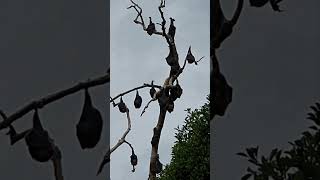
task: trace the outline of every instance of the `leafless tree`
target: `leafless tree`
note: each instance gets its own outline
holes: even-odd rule
[[[179,60],[179,54],[176,48],[176,43],[174,37],[176,28],[174,24],[175,19],[170,16],[170,23],[167,31],[167,20],[165,17],[163,10],[166,7],[165,0],[160,0],[160,5],[157,7],[162,21],[159,23],[152,22],[152,17],[149,17],[149,23],[146,24],[142,14],[143,10],[137,3],[132,0],[130,0],[131,4],[127,9],[133,9],[137,14],[133,22],[143,28],[141,29],[151,36],[155,35],[163,37],[169,48],[168,56],[163,58],[169,66],[171,72],[164,79],[163,85],[155,85],[152,80],[151,84],[146,83],[140,86],[121,93],[110,99],[110,103],[112,103],[114,107],[118,107],[121,113],[127,113],[128,127],[119,140],[111,149],[107,151],[98,171],[100,173],[104,165],[110,161],[110,154],[116,150],[121,145],[125,143],[129,144],[132,149],[132,155],[135,155],[132,146],[125,139],[131,129],[131,123],[129,113],[129,109],[123,101],[121,96],[134,92],[139,96],[137,89],[150,88],[150,99],[143,109],[141,115],[142,116],[151,102],[158,101],[160,111],[156,125],[153,129],[153,136],[151,140],[152,151],[151,151],[148,180],[155,180],[157,175],[161,170],[161,164],[159,160],[159,155],[158,150],[161,134],[168,111],[170,113],[174,111],[174,102],[181,97],[183,90],[178,81],[179,77],[184,71],[187,64],[193,64],[197,65],[204,57],[199,58],[197,61],[191,52],[191,45],[181,67]],[[156,25],[160,25],[160,29],[156,29]],[[131,162],[134,170],[135,164]],[[120,102],[116,103],[115,101],[120,99]]]

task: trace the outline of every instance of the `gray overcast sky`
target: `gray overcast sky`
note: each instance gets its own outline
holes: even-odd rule
[[[57,0],[53,1],[33,0],[1,0],[0,5],[0,57],[1,61],[0,80],[0,108],[9,114],[33,100],[73,85],[78,82],[94,77],[100,76],[106,72],[108,65],[107,51],[109,50],[107,38],[108,26],[107,13],[109,9],[105,1],[79,0]],[[83,92],[79,92],[47,106],[39,111],[42,122],[61,149],[63,158],[64,179],[84,179],[101,180],[106,178],[106,171],[99,177],[95,176],[98,166],[105,151],[108,139],[106,125],[104,129],[102,138],[96,149],[87,152],[81,150],[76,136],[75,125],[79,120],[83,104]],[[32,160],[26,148],[24,141],[10,147],[8,137],[4,135],[6,131],[0,131],[0,179],[6,180],[13,179],[21,179],[30,180],[34,179],[53,180],[53,172],[51,163],[40,164]],[[109,104],[107,103],[109,86],[105,85],[90,90],[93,101],[105,120],[109,110]],[[18,131],[31,127],[32,112],[14,124]]]
[[[305,118],[309,105],[320,99],[318,43],[320,39],[319,13],[318,9],[320,2],[311,0],[306,3],[286,0],[282,4],[286,11],[282,13],[274,13],[269,6],[257,9],[248,7],[248,1],[231,38],[225,41],[218,53],[222,70],[234,89],[234,98],[225,117],[216,119],[214,127],[215,131],[213,138],[214,164],[214,179],[236,180],[244,173],[247,163],[242,159],[234,154],[248,146],[259,144],[265,153],[275,147],[287,147],[287,141],[295,139],[308,125]],[[1,69],[0,74],[0,107],[9,114],[31,100],[74,84],[79,81],[102,74],[108,65],[106,57],[107,51],[105,35],[107,30],[105,17],[106,9],[105,1],[71,0],[42,1],[38,0],[25,1],[21,0],[12,1],[4,0],[0,2],[1,39],[0,44]],[[153,80],[158,84],[162,84],[163,78],[168,72],[168,65],[160,62],[168,54],[166,42],[161,37],[149,36],[141,31],[141,27],[132,22],[135,12],[124,9],[129,5],[129,0],[113,0],[111,12],[111,37],[112,95]],[[75,124],[78,120],[83,103],[82,94],[78,93],[48,106],[39,112],[43,122],[62,150],[65,179],[104,179],[105,174],[99,177],[94,176],[98,162],[104,152],[107,136],[100,142],[98,147],[90,153],[80,151],[75,135]],[[183,59],[190,44],[196,57],[209,56],[209,1],[167,1],[166,16],[170,15],[176,19],[177,33],[176,40],[181,59]],[[147,178],[150,154],[150,142],[158,111],[156,104],[152,104],[144,116],[140,118],[138,112],[132,107],[133,95],[123,98],[127,103],[131,103],[133,127],[127,139],[135,146],[139,160],[136,173],[131,173],[129,161],[130,152],[127,146],[120,147],[112,156],[112,180],[135,179],[143,179]],[[196,108],[203,104],[205,97],[209,92],[209,62],[206,57],[199,66],[188,66],[180,80],[184,91],[183,97],[177,101],[174,113],[168,115],[160,142],[160,158],[163,163],[169,163],[175,127],[182,124],[187,107]],[[0,142],[0,163],[1,179],[52,179],[51,164],[41,164],[31,161],[23,141],[13,147],[9,146],[7,137],[1,131]],[[125,116],[118,113],[117,109],[111,109],[111,146],[115,143],[126,127]],[[105,120],[108,108],[104,100],[108,86],[92,89],[92,95]],[[159,15],[157,9],[158,1],[139,2],[144,9],[144,17],[152,16],[159,21]],[[31,113],[15,124],[18,131],[30,126]],[[232,13],[236,2],[232,0],[224,0],[223,7],[229,17]],[[147,89],[140,92],[145,101],[149,98]]]
[[[174,142],[175,127],[182,125],[186,114],[185,109],[190,108],[198,108],[206,102],[206,97],[209,93],[209,42],[210,35],[209,29],[210,11],[209,0],[202,1],[182,0],[166,0],[165,17],[169,20],[170,15],[176,19],[175,23],[177,28],[176,37],[176,42],[181,64],[187,53],[189,45],[192,45],[192,50],[197,60],[202,56],[206,56],[198,66],[192,65],[188,65],[179,80],[183,90],[182,98],[175,101],[175,109],[173,113],[168,113],[164,126],[159,147],[160,160],[165,164],[170,162],[171,154],[171,148]],[[112,96],[124,91],[155,80],[155,84],[163,84],[164,78],[169,74],[169,67],[165,61],[169,51],[166,42],[162,37],[154,35],[150,37],[146,32],[142,31],[141,26],[132,22],[136,16],[134,9],[125,10],[130,4],[130,0],[111,0],[111,89],[110,91]],[[130,108],[130,113],[132,120],[132,129],[126,139],[133,144],[139,160],[135,174],[131,172],[132,167],[130,163],[130,158],[131,153],[130,149],[127,145],[123,145],[112,154],[111,161],[111,180],[125,180],[129,179],[136,180],[147,179],[148,175],[151,144],[152,130],[157,121],[159,108],[157,103],[152,103],[147,110],[143,117],[138,116],[142,110],[135,110],[133,104],[135,92],[130,95],[123,98]],[[127,123],[125,114],[119,114],[118,107],[110,110],[111,116],[111,147],[115,144],[127,127]],[[137,1],[143,9],[143,13],[146,23],[150,22],[147,17],[151,16],[155,22],[160,22],[160,16],[158,10],[159,1],[144,1]],[[143,98],[143,106],[150,100],[149,89],[140,90],[140,94]]]
[[[320,56],[319,52],[320,30],[319,12],[320,2],[316,0],[305,1],[285,0],[280,5],[286,12],[279,13],[273,12],[268,3],[264,8],[255,8],[249,7],[249,2],[245,1],[244,9],[231,37],[227,39],[218,53],[219,60],[222,71],[234,89],[233,100],[224,118],[215,119],[212,149],[214,161],[213,165],[214,173],[213,179],[222,180],[233,180],[238,179],[243,175],[248,164],[245,160],[235,154],[246,147],[259,145],[264,152],[269,152],[274,147],[288,147],[287,142],[296,139],[305,128],[310,125],[305,118],[310,106],[315,102],[320,100],[320,89],[319,78]],[[236,5],[236,0],[223,0],[221,5],[229,18]]]

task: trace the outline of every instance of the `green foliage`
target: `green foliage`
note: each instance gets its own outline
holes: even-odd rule
[[[255,168],[254,170],[249,167],[247,169],[247,174],[242,177],[242,180],[246,180],[252,178],[255,180],[267,180],[271,179],[278,180],[319,180],[320,178],[320,110],[320,104],[316,102],[316,106],[310,106],[313,111],[312,113],[308,113],[308,119],[312,121],[315,125],[310,126],[308,130],[302,133],[302,137],[300,139],[288,143],[292,146],[289,150],[285,151],[277,149],[278,148],[273,149],[268,157],[262,156],[259,160],[258,155],[258,147],[254,148],[247,148],[245,152],[237,153],[238,155],[246,158]]]
[[[192,112],[191,109],[187,109],[188,114],[185,120],[185,124],[180,128],[176,128],[177,132],[175,136],[177,140],[176,140],[175,144],[172,149],[172,159],[169,165],[165,166],[165,169],[161,173],[158,179],[163,180],[206,180],[210,179],[210,128],[209,119],[210,115],[209,106],[209,102],[206,102],[200,109],[196,109]]]

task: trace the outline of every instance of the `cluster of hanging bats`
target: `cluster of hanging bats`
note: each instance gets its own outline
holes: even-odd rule
[[[169,29],[167,34],[169,39],[169,54],[166,58],[167,64],[171,67],[170,74],[169,78],[165,81],[163,88],[157,92],[153,84],[153,80],[151,83],[151,87],[149,91],[150,97],[154,100],[158,100],[160,107],[164,107],[169,113],[173,112],[174,108],[174,101],[182,96],[183,90],[177,80],[177,83],[169,88],[165,86],[170,84],[170,78],[180,73],[181,68],[178,62],[178,54],[175,45],[174,41],[176,30],[174,23],[175,19],[170,18],[170,24]],[[155,23],[153,22],[151,17],[149,17],[149,23],[146,29],[147,34],[151,36],[151,35],[155,33],[156,31]],[[129,111],[121,96],[118,104],[113,103],[114,106],[118,106],[118,108],[121,113],[125,113]],[[197,66],[197,62],[194,56],[191,51],[191,47],[190,46],[185,60],[190,64],[195,63]],[[139,94],[138,90],[136,90],[136,95],[134,101],[134,105],[136,109],[140,108],[142,104],[142,98]],[[157,155],[156,162],[156,166],[155,173],[161,173],[163,166],[159,159],[159,155]],[[131,162],[133,166],[137,165],[137,158],[132,149]],[[151,143],[155,142],[155,138],[153,138]],[[134,172],[134,167],[133,170]]]
[[[170,24],[169,29],[167,35],[169,43],[169,55],[165,58],[167,63],[171,68],[170,72],[170,76],[165,82],[164,87],[169,84],[170,78],[171,78],[179,73],[180,73],[181,68],[178,61],[178,55],[175,44],[175,40],[176,28],[174,24],[175,19],[174,19],[170,17]],[[174,109],[174,101],[178,98],[180,98],[183,90],[182,89],[178,82],[176,84],[170,88],[164,88],[164,92],[161,90],[157,92],[156,91],[153,86],[152,88],[151,86],[150,92],[150,96],[154,99],[158,99],[159,101],[160,106],[166,104],[166,108],[169,113],[171,113]],[[151,35],[155,33],[156,31],[155,23],[152,20],[150,16],[149,18],[149,23],[146,29],[147,34]],[[190,46],[185,60],[190,64],[194,63],[195,64],[197,65],[197,61],[196,61],[194,56],[191,51],[191,46]],[[168,102],[166,103],[161,101],[161,97],[164,96],[169,97]]]
[[[33,127],[18,134],[12,125],[9,126],[9,132],[6,134],[10,136],[11,145],[24,138],[28,148],[31,158],[39,162],[45,162],[52,160],[57,148],[54,143],[54,141],[50,136],[47,130],[42,125],[39,116],[38,109],[34,109],[33,122]],[[100,112],[93,104],[88,89],[85,87],[84,94],[85,96],[84,103],[80,119],[76,126],[76,135],[81,148],[84,149],[91,149],[95,147],[100,140],[102,131],[103,123],[102,117]],[[171,113],[174,109],[174,102],[176,99],[181,97],[183,91],[181,87],[178,83],[170,88],[163,88],[159,91],[156,91],[152,81],[149,93],[152,99],[158,99],[160,105],[166,105],[166,110]],[[174,25],[174,19],[170,18],[171,23],[167,34],[170,39],[171,43],[169,47],[170,51],[169,55],[166,58],[167,64],[171,66],[170,77],[179,73],[180,69],[178,61],[178,56],[174,42],[176,28]],[[135,108],[140,108],[142,104],[142,99],[137,89],[134,101]],[[185,60],[190,64],[194,63],[197,64],[195,58],[191,52],[191,48],[190,46]],[[117,105],[120,112],[125,113],[129,111],[121,96],[120,101]],[[151,36],[156,30],[155,26],[150,17],[150,21],[146,31]],[[130,157],[130,161],[133,167],[137,165],[138,159],[133,150]],[[162,170],[162,164],[159,160],[159,156],[158,154],[156,164],[156,173],[160,173]],[[161,103],[162,96],[165,96],[166,101]]]
[[[11,144],[15,143],[19,140],[24,138],[30,154],[33,159],[39,162],[46,162],[52,159],[55,152],[55,148],[54,141],[50,137],[47,131],[42,126],[37,109],[35,108],[33,118],[33,126],[32,128],[21,133],[16,132],[12,125],[9,126],[9,131],[7,134],[10,136]],[[98,109],[94,107],[88,89],[85,89],[85,100],[80,119],[76,127],[76,133],[81,149],[92,149],[97,145],[101,137],[103,122],[101,114]],[[174,101],[182,95],[182,89],[178,83],[165,91],[156,91],[152,81],[152,86],[149,92],[151,97],[160,100],[160,97],[164,95],[170,99],[166,103],[166,110],[171,113],[174,109]],[[178,62],[178,55],[174,43],[170,43],[169,47],[170,51],[166,60],[169,66],[171,66],[170,76],[176,75],[180,69]],[[223,33],[217,41],[218,47],[222,41],[232,33],[232,26],[228,26],[228,22],[224,19],[221,25],[220,33]],[[274,10],[280,11],[278,4],[281,0],[250,0],[251,5],[258,7],[264,6],[269,1]],[[174,19],[170,17],[170,25],[168,33],[171,42],[174,42],[176,28],[174,25]],[[135,108],[140,108],[142,103],[142,99],[137,89],[134,101]],[[125,114],[128,110],[121,96],[118,106],[120,112]],[[195,58],[191,52],[191,46],[189,48],[186,59],[189,64],[196,63]],[[150,17],[150,21],[146,31],[151,36],[156,30],[155,26]],[[132,166],[136,166],[138,161],[137,157],[132,150],[132,154],[130,157]],[[162,172],[162,164],[157,157],[157,173]],[[164,103],[159,102],[160,105]]]
[[[46,162],[52,159],[56,147],[54,143],[53,139],[51,139],[47,131],[43,127],[39,118],[38,109],[35,108],[33,118],[33,126],[32,128],[21,133],[17,133],[12,125],[9,126],[9,132],[6,134],[10,136],[11,146],[19,140],[24,138],[30,154],[33,159],[39,162]],[[89,94],[88,89],[85,89],[85,100],[80,119],[76,126],[76,135],[78,139],[81,149],[90,149],[95,147],[98,143],[100,139],[102,131],[103,123],[101,114],[98,109],[95,108],[92,102],[91,98]]]

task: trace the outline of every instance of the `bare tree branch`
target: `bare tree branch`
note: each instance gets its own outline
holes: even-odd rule
[[[111,153],[117,149],[118,147],[124,143],[126,137],[130,131],[131,129],[131,121],[128,108],[127,107],[127,111],[126,113],[128,122],[128,126],[126,130],[123,134],[121,138],[119,139],[118,143],[113,146],[110,151],[110,153]]]
[[[134,91],[140,89],[148,87],[152,87],[152,86],[156,88],[161,89],[162,87],[158,85],[153,85],[144,83],[144,85],[134,88],[119,94],[113,98],[110,98],[110,103],[114,102],[114,100],[117,100],[115,99],[122,97],[120,96],[124,96],[124,95]]]
[[[130,0],[133,5],[129,6],[127,9],[135,8],[133,9],[135,9],[137,13],[137,17],[135,18],[134,23],[139,24],[141,25],[144,31],[148,31],[147,30],[144,20],[142,16],[142,8],[136,3],[132,0]],[[152,33],[155,34],[163,36],[163,33],[161,32],[156,31]],[[137,19],[140,18],[140,21]]]
[[[60,149],[59,150],[58,146],[55,146],[54,153],[52,159],[51,158],[54,167],[54,171],[55,179],[58,180],[64,180],[62,169],[62,162],[61,164],[62,157]]]
[[[145,112],[149,105],[152,101],[156,101],[157,99],[156,98],[152,98],[146,105],[143,110],[140,116],[142,116]]]
[[[244,0],[238,0],[238,4],[234,14],[231,20],[230,19],[230,23],[234,26],[237,22],[240,16],[241,12],[243,8],[243,6]]]
[[[103,159],[103,160],[100,165],[98,170],[97,175],[101,173],[104,166],[106,164],[109,162],[110,162],[110,156],[112,152],[113,152],[125,142],[127,141],[125,139],[129,132],[130,132],[131,128],[131,121],[129,113],[129,111],[128,107],[126,112],[127,118],[128,121],[127,122],[128,127],[127,128],[120,139],[118,141],[112,148],[108,150]]]
[[[170,47],[170,45],[174,45],[174,44],[173,40],[171,43],[169,36],[167,35],[165,26],[166,24],[166,20],[164,16],[164,14],[162,10],[165,6],[165,0],[161,0],[161,2],[158,8],[162,19],[162,24],[161,22],[162,28],[162,33],[166,40],[169,45]]]
[[[8,119],[7,118],[6,114],[1,110],[0,111],[0,115],[3,119],[4,120]]]
[[[4,121],[0,123],[0,130],[6,128],[12,123],[34,109],[37,109],[42,108],[46,105],[53,102],[63,98],[64,97],[70,95],[79,91],[83,89],[92,87],[105,84],[110,82],[110,72],[107,74],[97,78],[90,80],[85,81],[87,82],[81,82],[74,86],[70,88],[51,94],[38,100],[33,101],[28,104],[9,116]]]

